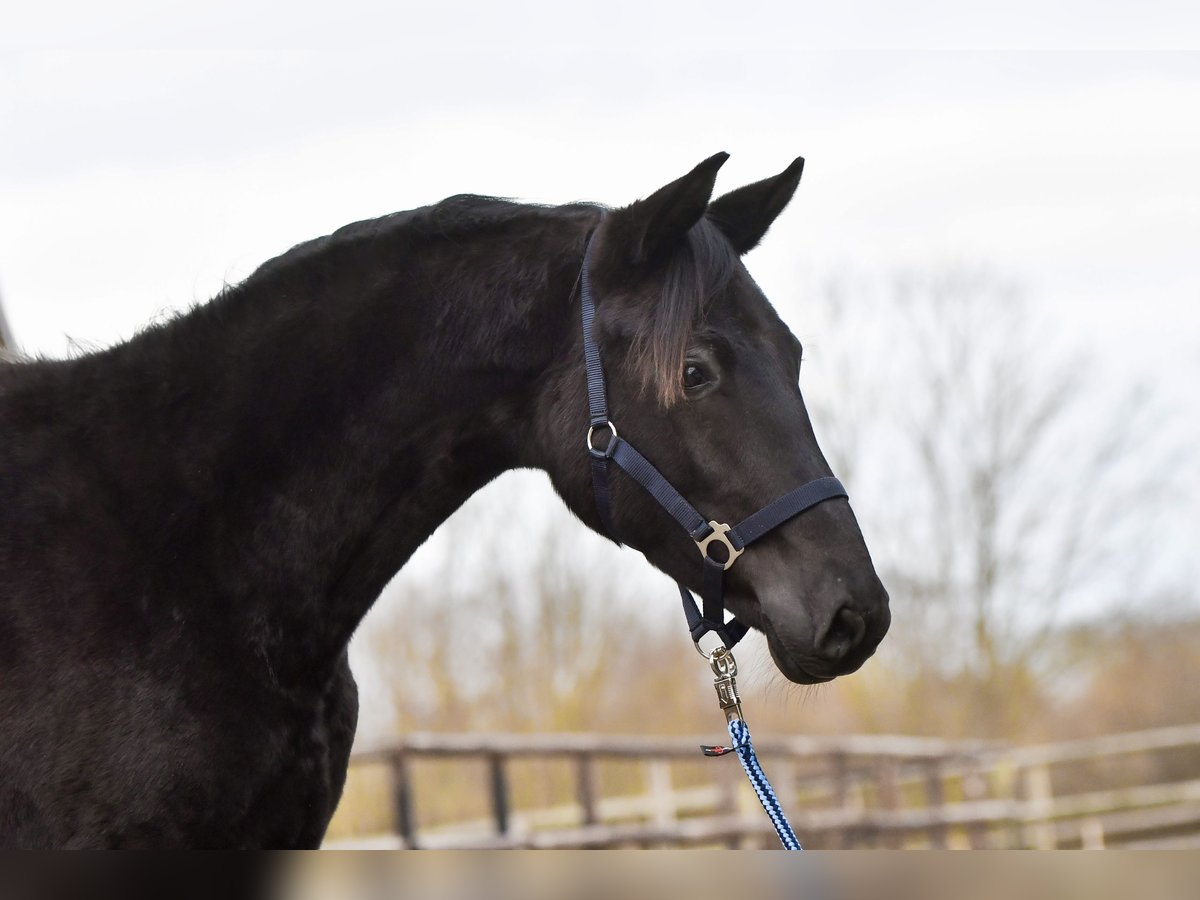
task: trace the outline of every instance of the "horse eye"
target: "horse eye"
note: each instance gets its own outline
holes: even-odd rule
[[[683,383],[685,388],[692,389],[702,386],[708,382],[709,378],[703,369],[699,366],[693,363],[687,363],[685,367],[683,375]]]

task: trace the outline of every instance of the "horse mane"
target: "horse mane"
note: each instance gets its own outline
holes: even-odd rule
[[[133,337],[135,343],[185,319],[221,322],[230,302],[283,274],[322,265],[322,261],[354,245],[404,234],[410,243],[461,239],[505,230],[523,222],[561,219],[564,223],[608,214],[611,210],[599,204],[580,202],[558,205],[543,205],[484,195],[460,194],[426,206],[347,224],[327,235],[305,241],[260,265],[242,281],[226,286],[208,301],[148,323]],[[727,287],[735,271],[736,254],[720,231],[706,219],[701,219],[655,274],[662,284],[661,295],[653,302],[652,314],[631,310],[624,315],[629,341],[622,363],[645,393],[654,396],[665,409],[683,397],[681,374],[689,346],[712,301]],[[10,351],[0,357],[6,363],[28,362]],[[543,273],[523,272],[522,279],[531,282],[543,280]],[[529,310],[516,308],[507,311],[513,315],[527,315]]]
[[[661,269],[662,291],[651,315],[637,315],[629,323],[631,339],[624,363],[645,392],[654,396],[663,407],[669,407],[683,397],[681,374],[690,342],[714,297],[723,292],[734,275],[737,256],[720,230],[706,219],[699,220]],[[561,205],[543,205],[484,195],[458,194],[431,205],[346,225],[329,235],[302,243],[260,267],[255,275],[321,255],[346,244],[383,237],[402,229],[414,241],[465,238],[502,230],[522,222],[556,217],[566,221],[609,212],[602,204],[579,202]]]
[[[595,204],[577,203],[561,205],[543,205],[484,195],[458,194],[429,205],[347,224],[326,235],[305,241],[260,265],[247,280],[325,256],[331,252],[360,242],[389,237],[401,232],[414,240],[452,239],[480,234],[506,227],[523,220],[542,219],[559,213],[563,219],[576,217],[582,212],[597,213],[604,208]]]

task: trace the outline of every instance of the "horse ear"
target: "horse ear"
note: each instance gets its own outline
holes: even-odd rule
[[[717,172],[729,157],[729,153],[721,152],[705,160],[687,174],[661,188],[649,196],[614,212],[609,226],[611,246],[620,247],[631,264],[638,265],[651,261],[672,250],[681,242],[689,229],[701,219],[711,198]]]
[[[802,175],[805,159],[797,158],[779,175],[743,187],[725,195],[710,204],[706,215],[724,234],[740,255],[757,245],[771,225],[792,198]]]

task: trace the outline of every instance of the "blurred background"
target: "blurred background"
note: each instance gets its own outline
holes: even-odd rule
[[[777,173],[798,153],[809,160],[797,198],[746,264],[806,348],[802,385],[828,459],[845,483],[892,602],[893,628],[876,656],[856,675],[813,690],[787,684],[754,636],[740,652],[746,714],[804,829],[818,845],[997,846],[1200,845],[1200,823],[1200,481],[1193,451],[1200,427],[1200,65],[1195,7],[1149,2],[1124,19],[1079,2],[971,13],[957,5],[618,3],[580,9],[538,3],[293,5],[211,4],[201,20],[156,3],[22,9],[0,55],[0,339],[11,353],[61,357],[105,346],[205,300],[292,245],[350,222],[472,191],[552,204],[585,198],[617,206],[643,196],[718,150],[731,151],[718,192]],[[363,699],[357,760],[330,841],[458,846],[752,843],[764,838],[723,760],[701,760],[689,735],[719,741],[723,725],[704,664],[691,649],[671,582],[574,522],[540,473],[512,472],[478,494],[398,574],[357,634],[351,656]]]

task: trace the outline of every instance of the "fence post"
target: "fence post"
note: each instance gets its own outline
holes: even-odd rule
[[[939,758],[929,758],[925,764],[925,783],[926,805],[932,817],[939,820],[930,827],[928,835],[931,847],[935,849],[945,849],[947,845],[947,829],[945,823],[940,820],[943,813],[944,797],[942,767],[943,760]]]
[[[499,753],[491,753],[487,755],[493,815],[497,835],[505,836],[509,833],[510,823],[509,817],[510,809],[504,757]]]
[[[405,849],[417,849],[416,827],[413,804],[413,791],[409,768],[409,760],[405,754],[399,753],[392,757],[390,766],[392,778],[393,808],[396,829]]]
[[[832,790],[831,794],[832,806],[845,814],[849,808],[849,762],[847,754],[839,751],[831,753],[829,757],[830,774]],[[851,828],[836,827],[826,833],[826,849],[844,849],[851,845]]]
[[[990,792],[987,774],[974,767],[978,765],[978,761],[972,761],[972,767],[962,777],[962,788],[964,799],[968,802],[988,800]],[[972,822],[967,825],[968,840],[971,849],[986,849],[988,845],[988,829],[986,824],[982,822]]]
[[[1082,821],[1080,825],[1080,831],[1081,849],[1088,850],[1105,850],[1105,839],[1103,822],[1098,818],[1089,818]]]
[[[673,792],[671,770],[669,761],[662,759],[651,759],[646,764],[647,786],[652,808],[650,817],[656,826],[668,826],[676,820],[677,814]]]
[[[718,791],[718,797],[717,814],[732,818],[738,814],[738,791],[740,768],[738,764],[728,759],[723,759],[721,764],[715,766]],[[740,838],[735,835],[724,843],[731,849],[738,849],[740,845]]]
[[[892,756],[882,756],[877,763],[878,796],[879,808],[886,813],[899,809],[898,771],[898,760]],[[882,838],[881,842],[884,847],[898,847],[902,845],[903,837],[897,830],[887,827],[881,827],[879,831]]]
[[[577,793],[577,799],[581,808],[582,818],[582,825],[587,826],[596,825],[599,821],[597,805],[596,775],[595,770],[594,755],[585,752],[578,755],[576,759]]]
[[[1022,818],[1024,826],[1022,833],[1022,840],[1025,846],[1041,850],[1057,848],[1057,842],[1054,823],[1049,819],[1053,811],[1053,794],[1049,765],[1035,765],[1022,770],[1020,780],[1023,813]]]

